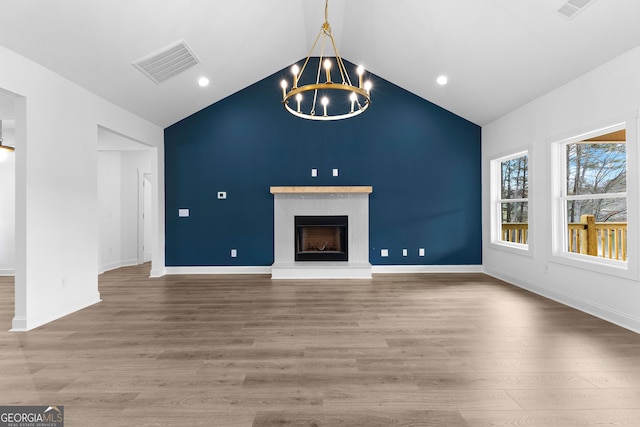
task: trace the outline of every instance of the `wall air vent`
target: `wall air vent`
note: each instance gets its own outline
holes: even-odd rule
[[[184,41],[180,41],[144,57],[134,62],[133,65],[156,84],[159,84],[175,76],[200,63],[191,50]]]
[[[570,19],[575,17],[578,13],[585,9],[588,5],[593,3],[596,0],[569,0],[556,12]]]

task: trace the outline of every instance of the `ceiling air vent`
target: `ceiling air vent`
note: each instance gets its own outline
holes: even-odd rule
[[[570,19],[576,16],[576,15],[590,4],[596,0],[570,0],[563,5],[559,10],[558,8],[558,13]]]
[[[175,76],[200,63],[191,50],[183,40],[173,44],[134,62],[133,65],[141,71],[145,75],[151,79],[154,83],[159,84]]]

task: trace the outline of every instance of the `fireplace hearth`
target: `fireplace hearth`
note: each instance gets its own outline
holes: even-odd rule
[[[348,216],[295,216],[294,222],[295,230],[295,261],[348,261]]]

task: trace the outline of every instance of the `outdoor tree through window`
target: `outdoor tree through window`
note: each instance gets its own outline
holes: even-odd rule
[[[501,221],[501,236],[500,240],[513,243],[524,244],[528,244],[528,155],[525,153],[521,153],[513,157],[500,160],[500,196],[498,201]]]
[[[627,228],[626,161],[626,130],[623,129],[577,142],[567,143],[565,149],[565,169],[566,183],[562,196],[566,210],[567,244],[566,250],[569,252],[625,261],[626,257]]]

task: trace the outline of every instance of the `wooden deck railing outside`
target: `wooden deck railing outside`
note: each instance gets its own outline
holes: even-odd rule
[[[568,252],[584,254],[617,260],[626,261],[627,257],[627,223],[617,222],[608,222],[596,223],[594,215],[582,215],[580,223],[568,223]],[[528,223],[502,223],[502,241],[526,244],[528,240]]]
[[[528,223],[502,223],[502,240],[508,242],[526,244],[528,241]]]

